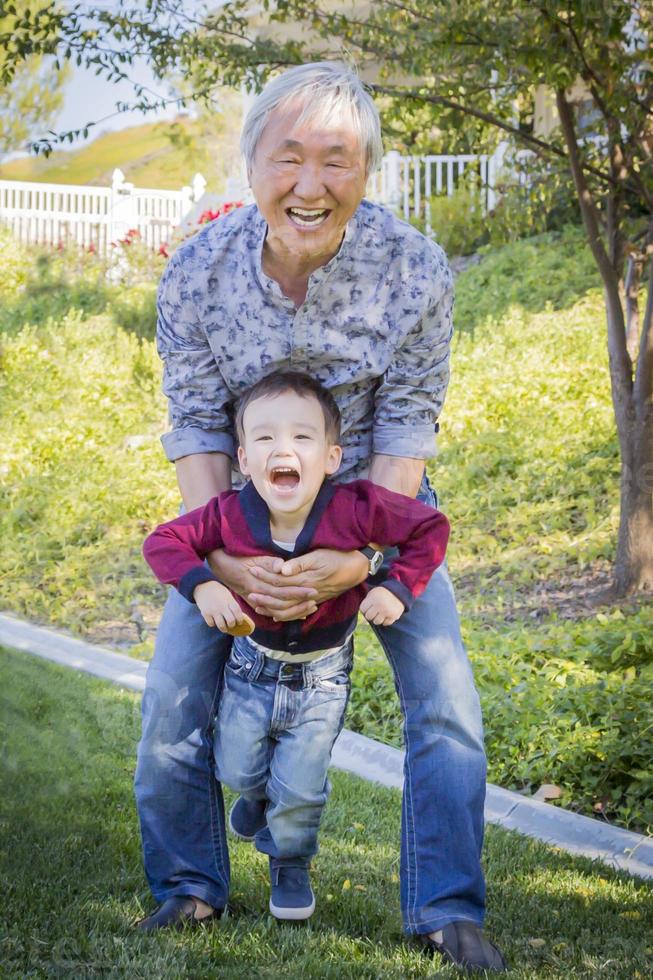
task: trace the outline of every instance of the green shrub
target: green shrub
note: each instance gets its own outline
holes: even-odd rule
[[[482,261],[464,271],[456,282],[455,322],[457,331],[468,331],[485,322],[499,323],[513,305],[535,314],[548,308],[561,309],[569,307],[591,290],[600,288],[599,276],[581,228],[568,226],[557,232],[549,232],[495,249],[488,246],[481,249]]]
[[[153,254],[143,243],[137,241],[103,258],[75,246],[59,250],[42,247],[23,248],[2,231],[0,239],[0,260],[4,262],[0,278],[0,296],[5,300],[0,306],[0,332],[6,333],[18,329],[26,323],[37,325],[60,320],[73,311],[83,319],[109,310],[116,324],[137,337],[154,339],[156,325],[155,301],[157,284],[166,261],[163,256]]]
[[[496,204],[487,221],[490,243],[494,248],[525,237],[531,237],[546,231],[559,230],[568,225],[579,225],[580,213],[576,192],[566,161],[561,161],[556,158],[538,158],[534,153],[523,151],[507,157],[505,165],[497,175],[495,184]]]
[[[156,332],[156,282],[138,284],[129,288],[116,290],[116,294],[111,303],[111,313],[114,321],[118,326],[140,338],[154,340]]]
[[[441,195],[433,196],[424,203],[425,210],[428,210],[432,236],[450,256],[467,255],[475,251],[489,239],[488,227],[481,196],[476,187],[467,183],[460,183],[451,196]],[[412,223],[422,231],[426,231],[426,222],[422,219],[413,219]]]
[[[24,323],[43,324],[50,320],[58,320],[74,309],[83,316],[90,316],[106,309],[110,296],[110,289],[106,281],[106,267],[94,257],[77,248],[63,251],[35,247],[24,249],[15,244],[23,264],[23,271],[20,278],[20,288],[8,289],[5,301],[0,308],[0,333],[19,329]]]
[[[28,251],[22,247],[8,229],[0,224],[0,297],[5,301],[9,300],[13,302],[23,289],[31,267],[32,257]]]
[[[578,622],[553,622],[529,629],[518,627],[470,630],[467,637],[483,699],[487,743],[493,777],[501,784],[531,791],[547,781],[563,787],[562,805],[590,812],[593,806],[609,819],[650,831],[653,827],[653,712],[650,696],[653,668],[646,660],[625,669],[618,663],[600,670],[593,661],[593,651],[608,629],[629,630],[652,634],[653,610],[645,608],[625,620],[618,611],[615,619],[601,615]]]
[[[607,618],[604,614],[576,623],[554,621],[529,627],[522,624],[510,626],[467,625],[464,632],[482,702],[490,779],[502,786],[532,793],[543,783],[553,783],[563,788],[562,805],[587,813],[598,811],[606,818],[650,833],[653,829],[653,709],[650,696],[653,674],[650,639],[653,634],[653,609],[646,608],[626,618],[619,611]],[[358,630],[352,696],[347,725],[398,747],[402,746],[401,717],[389,666],[366,626]],[[597,666],[596,650],[603,651],[606,643],[617,649],[625,645],[632,654],[643,643],[646,656],[628,656],[628,668],[619,660],[604,667]]]
[[[3,440],[0,498],[0,596],[3,604],[32,619],[48,621],[83,631],[107,621],[123,622],[130,617],[130,604],[144,596],[159,598],[163,593],[140,558],[140,548],[145,532],[162,518],[175,513],[177,500],[174,470],[163,457],[159,437],[166,427],[166,409],[160,394],[160,364],[152,341],[141,340],[116,326],[107,314],[86,319],[76,312],[56,322],[26,327],[5,338],[3,346],[3,386],[0,390],[0,415],[13,421]]]
[[[495,190],[496,203],[490,212],[485,208],[486,188],[481,185],[478,173],[468,170],[450,195],[435,195],[422,202],[424,216],[410,221],[423,232],[431,234],[450,256],[468,255],[487,245],[493,249],[550,231],[560,231],[571,225],[580,232],[580,214],[573,183],[565,169],[527,154],[519,157],[498,175]]]

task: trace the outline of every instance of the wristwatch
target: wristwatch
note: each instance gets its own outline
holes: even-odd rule
[[[370,546],[366,546],[357,549],[368,558],[369,564],[369,575],[371,576],[377,574],[382,565],[384,556],[382,551],[376,550]]]

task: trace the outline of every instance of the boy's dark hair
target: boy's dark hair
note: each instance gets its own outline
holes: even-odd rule
[[[331,443],[338,444],[340,437],[341,417],[336,401],[330,392],[318,381],[306,373],[295,371],[278,371],[266,376],[244,392],[237,402],[235,416],[235,428],[240,443],[242,444],[244,437],[242,422],[245,410],[251,402],[265,396],[274,396],[290,391],[302,397],[313,396],[319,403],[324,416],[326,435]]]

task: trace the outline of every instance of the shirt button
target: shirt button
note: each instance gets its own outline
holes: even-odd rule
[[[252,664],[250,663],[246,663],[245,665],[245,669],[248,670],[250,670],[252,666]]]

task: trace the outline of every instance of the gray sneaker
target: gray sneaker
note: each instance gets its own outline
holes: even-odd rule
[[[503,972],[507,971],[507,965],[502,953],[486,936],[479,926],[468,920],[459,920],[445,925],[443,929],[429,935],[423,935],[419,937],[424,945],[426,952],[440,954],[444,961],[463,968],[466,972],[473,973],[478,971]]]

